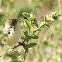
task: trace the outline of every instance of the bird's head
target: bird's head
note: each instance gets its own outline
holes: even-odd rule
[[[13,26],[14,28],[16,26],[19,20],[15,18],[9,18],[11,19],[7,19],[6,24],[11,27]]]

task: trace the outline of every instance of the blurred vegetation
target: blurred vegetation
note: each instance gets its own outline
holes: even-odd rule
[[[37,18],[37,22],[40,24],[43,20],[44,22],[44,16],[48,15],[49,14],[54,11],[58,11],[60,14],[61,15],[58,21],[55,21],[52,25],[50,22],[50,26],[46,25],[51,28],[44,27],[46,28],[42,28],[40,32],[37,32],[37,33],[39,36],[40,37],[36,40],[33,39],[33,40],[30,41],[30,43],[35,42],[33,43],[37,43],[39,44],[34,47],[29,49],[29,52],[26,58],[25,62],[62,62],[62,26],[61,28],[62,22],[62,1],[60,0],[0,0],[0,57],[1,55],[0,60],[0,62],[21,62],[21,58],[22,59],[24,58],[22,56],[25,54],[21,54],[23,55],[20,57],[21,53],[24,51],[23,50],[22,46],[21,46],[15,49],[20,52],[22,52],[20,53],[14,52],[9,52],[8,48],[7,47],[5,39],[7,38],[6,35],[3,34],[3,30],[5,23],[8,18],[21,18],[20,26],[21,30],[21,35],[22,35],[24,30],[27,30],[26,26],[22,26],[24,25],[22,22],[23,17],[22,13],[25,12],[29,13],[30,15],[31,13],[34,14]],[[36,26],[32,25],[34,26],[33,27],[32,32],[35,27],[35,30],[37,25],[37,27],[38,27],[37,23]],[[32,37],[34,38],[34,36],[30,36]],[[56,18],[55,16],[54,19]],[[23,35],[22,38],[24,37]],[[36,36],[35,38],[37,38]],[[46,18],[47,20],[47,17]]]

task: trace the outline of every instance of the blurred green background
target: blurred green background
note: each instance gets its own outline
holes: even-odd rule
[[[22,18],[22,13],[25,12],[31,13],[35,15],[37,17],[38,21],[38,23],[39,23],[44,20],[44,16],[45,16],[51,13],[52,12],[58,10],[61,15],[58,21],[54,22],[51,26],[50,28],[46,28],[46,27],[41,30],[39,34],[38,32],[39,38],[39,39],[31,41],[32,42],[37,42],[38,44],[38,45],[34,47],[29,49],[29,52],[26,58],[26,61],[24,62],[62,62],[62,50],[61,52],[62,48],[62,1],[58,0],[0,0],[0,55],[3,54],[3,56],[7,51],[7,47],[3,44],[5,44],[4,40],[1,38],[3,35],[3,28],[5,24],[5,22],[7,19],[8,18]],[[2,58],[0,58],[0,62],[7,62],[11,59],[9,57],[9,60],[7,56],[5,59],[4,55]],[[25,29],[23,29],[23,25],[24,24],[20,23],[21,29],[21,33],[22,35],[22,31]],[[21,51],[18,49],[17,49],[17,50]],[[33,27],[35,28],[34,25]]]

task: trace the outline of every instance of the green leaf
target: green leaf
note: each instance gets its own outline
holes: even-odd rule
[[[29,20],[33,21],[35,18],[36,17],[29,17]]]
[[[21,53],[17,52],[8,52],[10,53],[6,54],[7,56],[13,58],[14,59],[21,55]]]
[[[36,27],[38,27],[38,24],[36,19],[34,19],[34,24],[35,22]]]
[[[37,43],[31,43],[27,45],[27,48],[29,48],[33,47],[37,45]]]
[[[21,14],[23,14],[23,16],[25,16],[27,18],[31,17],[29,16],[31,15],[25,12]]]
[[[37,22],[36,17],[32,16],[34,17],[29,17],[29,20],[35,22],[33,23],[37,26],[35,27],[38,27],[38,23]]]
[[[47,19],[45,15],[44,19],[47,23]]]
[[[38,39],[39,37],[35,34],[31,35],[30,37],[34,39]]]
[[[31,23],[26,19],[23,20],[25,21],[28,28],[32,27],[31,26]]]
[[[51,27],[47,24],[45,25],[49,28]]]
[[[22,34],[21,39],[25,39],[25,36],[23,35]]]
[[[24,33],[24,35],[28,35],[28,31],[23,31]]]
[[[29,49],[27,49],[26,53],[27,52],[28,55]]]

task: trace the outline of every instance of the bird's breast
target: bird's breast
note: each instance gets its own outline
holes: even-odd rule
[[[21,36],[20,31],[20,27],[17,26],[14,30],[14,28],[12,28],[9,35],[8,36],[7,44],[10,46],[15,44],[20,40]]]

